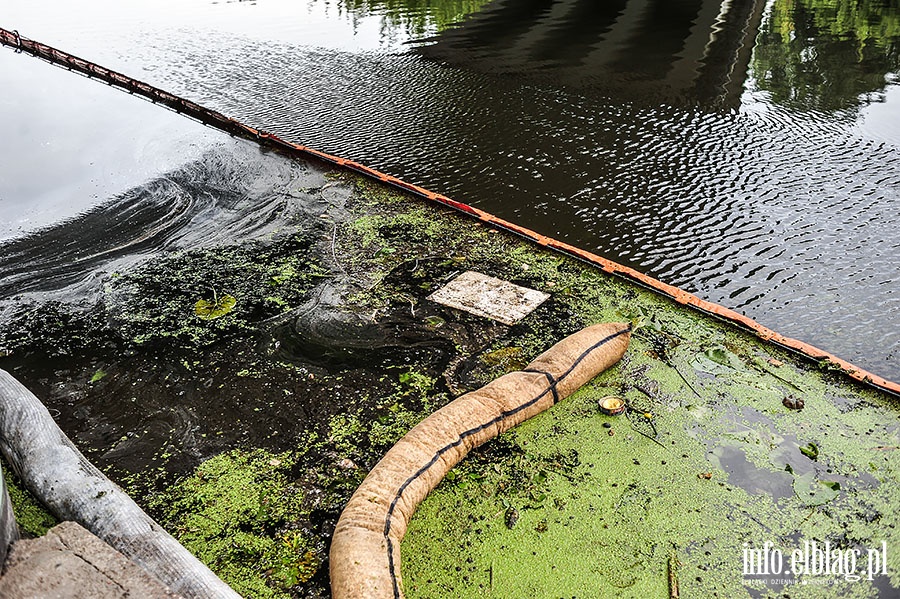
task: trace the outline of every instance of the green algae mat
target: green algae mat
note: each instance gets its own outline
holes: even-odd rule
[[[512,278],[551,293],[585,323],[631,319],[638,327],[626,358],[574,396],[491,443],[449,475],[415,515],[401,552],[407,597],[516,597],[675,596],[710,596],[873,597],[899,588],[895,505],[900,419],[890,398],[845,381],[734,328],[560,258],[527,247],[505,253],[522,270]],[[497,343],[478,357],[483,365],[510,362],[511,356],[530,359],[519,347]],[[632,409],[631,417],[604,415],[598,408],[599,398],[620,395]]]
[[[683,596],[722,597],[867,597],[890,596],[898,586],[897,483],[898,418],[893,404],[873,393],[849,389],[815,371],[780,363],[786,357],[745,336],[648,297],[638,301],[653,315],[653,328],[638,330],[625,360],[570,398],[504,435],[456,470],[419,508],[402,547],[406,597],[527,597],[670,596],[672,574]],[[598,410],[598,398],[620,394],[651,414],[657,434],[623,416],[606,416]],[[825,551],[827,542],[829,567],[840,556],[842,565],[825,574],[816,550]],[[801,411],[783,406],[801,396],[805,404]],[[661,360],[660,343],[677,343]],[[853,569],[843,553],[858,552]],[[617,309],[611,306],[604,317],[613,318]]]
[[[737,330],[586,265],[350,175],[299,162],[271,186],[294,205],[277,229],[245,242],[160,253],[103,276],[93,301],[76,305],[14,298],[0,334],[0,363],[42,398],[77,445],[203,561],[246,597],[327,597],[329,537],[343,505],[378,458],[418,421],[457,396],[524,365],[559,339],[594,322],[630,320],[636,327],[626,358],[567,400],[472,453],[422,504],[401,547],[406,597],[673,597],[737,597],[884,597],[900,594],[896,497],[900,490],[900,420],[895,400]],[[548,293],[552,297],[517,325],[508,326],[431,303],[426,297],[465,269],[480,272]],[[625,399],[628,413],[610,417],[598,410],[598,400],[611,394]],[[17,489],[22,509],[36,510]],[[264,160],[289,160],[270,152]]]

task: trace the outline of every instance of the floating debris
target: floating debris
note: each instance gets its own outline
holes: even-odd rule
[[[676,549],[673,547],[670,553],[668,561],[668,577],[669,595],[670,599],[679,599],[680,595],[679,591],[678,572],[678,566],[679,562],[677,556]]]
[[[513,529],[517,523],[519,518],[519,513],[517,509],[511,506],[506,510],[505,517],[505,524],[509,529]]]
[[[467,271],[458,276],[449,283],[431,294],[428,299],[443,305],[495,320],[507,325],[513,325],[529,314],[551,296],[545,293],[472,271]]]
[[[599,408],[601,412],[607,415],[617,415],[623,413],[626,408],[626,402],[620,397],[611,395],[601,398],[598,402]]]
[[[787,395],[782,401],[783,405],[789,409],[794,410],[802,410],[805,405],[804,399],[795,397],[792,395]]]

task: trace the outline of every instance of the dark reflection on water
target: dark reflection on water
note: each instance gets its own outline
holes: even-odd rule
[[[606,3],[589,0],[497,0],[458,27],[446,30],[419,51],[425,56],[489,74],[521,78],[553,87],[567,86],[594,95],[599,94],[646,103],[701,102],[708,105],[737,106],[753,38],[762,13],[762,0],[737,2],[727,6],[707,0],[612,0]]]
[[[840,2],[857,20],[830,15],[828,3],[805,0],[793,3],[621,0],[600,3],[583,0],[493,0],[457,26],[429,21],[432,33],[402,52],[356,51],[308,47],[308,35],[284,31],[277,3],[248,7],[272,18],[272,37],[258,24],[244,34],[216,8],[172,13],[183,29],[136,22],[107,29],[101,45],[70,23],[50,40],[293,140],[359,160],[543,232],[587,248],[745,312],[785,334],[819,345],[880,374],[899,380],[900,315],[900,235],[895,224],[900,207],[900,136],[897,86],[898,8],[888,4]],[[341,4],[354,15],[380,10],[392,40],[406,15],[429,15],[416,4],[373,1]],[[234,34],[204,29],[207,15]],[[838,84],[842,69],[853,82]]]

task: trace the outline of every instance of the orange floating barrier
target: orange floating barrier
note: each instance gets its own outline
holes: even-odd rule
[[[700,298],[681,289],[598,255],[515,224],[473,207],[446,197],[359,163],[286,141],[274,134],[259,130],[219,113],[140,81],[22,36],[17,32],[0,28],[0,44],[9,46],[140,96],[228,133],[250,139],[304,158],[317,160],[346,169],[419,197],[448,207],[475,218],[487,225],[509,231],[540,245],[600,267],[603,271],[629,280],[686,305],[750,331],[760,338],[817,361],[823,361],[839,369],[853,379],[900,397],[900,384],[867,371],[828,352],[799,340],[783,336],[748,317],[715,303]]]

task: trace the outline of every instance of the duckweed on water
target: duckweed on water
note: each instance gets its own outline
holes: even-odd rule
[[[900,587],[900,537],[896,509],[900,463],[895,451],[878,449],[898,446],[900,423],[895,406],[877,393],[823,381],[813,367],[780,367],[779,377],[749,367],[755,355],[786,362],[785,355],[733,330],[690,313],[674,317],[651,309],[660,300],[643,298],[643,309],[680,343],[670,351],[670,365],[662,362],[654,349],[654,336],[636,333],[624,360],[570,398],[485,446],[448,476],[415,514],[402,548],[406,597],[667,596],[669,554],[674,546],[679,562],[680,587],[685,596],[751,597],[752,593],[743,575],[742,550],[769,542],[789,553],[807,540],[866,550],[888,543],[888,575],[875,584],[837,578],[834,584],[791,587],[790,597],[878,597],[878,587]],[[596,408],[596,399],[612,392],[653,403],[662,447],[635,433],[623,417],[604,416]],[[784,408],[780,400],[788,390],[782,379],[789,379],[806,390],[807,408],[801,413]],[[671,366],[679,364],[702,397],[697,397]],[[503,520],[511,505],[520,514],[513,530]]]
[[[44,535],[48,530],[57,524],[56,519],[23,487],[21,482],[4,463],[0,462],[4,479],[6,483],[16,521],[23,534],[35,537]]]
[[[191,551],[243,596],[265,598],[286,598],[290,588],[308,581],[317,571],[323,560],[323,544],[298,526],[298,520],[310,511],[306,506],[304,490],[290,479],[290,472],[297,458],[291,453],[275,454],[261,450],[246,452],[234,450],[205,461],[191,476],[175,485],[162,503],[159,497],[152,506],[165,515],[167,528]]]
[[[256,241],[241,245],[173,253],[147,263],[138,268],[111,279],[107,286],[108,302],[121,335],[138,345],[151,344],[196,348],[210,345],[225,336],[254,331],[259,322],[298,306],[312,287],[326,272],[310,252],[311,240],[298,234],[263,242]]]
[[[77,368],[76,389],[46,386],[61,412],[83,414],[85,435],[108,460],[137,453],[149,427],[138,424],[134,436],[103,420],[112,441],[96,438],[103,413],[90,411],[98,395],[110,406],[137,396],[132,386],[137,382],[156,392],[125,404],[136,407],[163,394],[167,405],[152,409],[172,417],[163,422],[166,443],[183,450],[181,483],[132,485],[147,492],[137,496],[184,544],[247,597],[327,597],[327,541],[340,510],[369,467],[412,426],[453,397],[524,365],[560,338],[596,321],[629,320],[639,325],[625,359],[577,394],[478,450],[452,472],[415,514],[402,549],[406,597],[667,596],[667,569],[674,546],[683,596],[748,597],[740,562],[744,542],[757,546],[768,540],[790,550],[801,539],[829,540],[844,547],[873,547],[887,541],[890,575],[878,585],[900,588],[900,542],[896,506],[900,489],[900,418],[891,402],[745,334],[576,262],[349,175],[337,174],[328,183],[348,192],[344,212],[318,239],[294,236],[162,256],[111,279],[103,299],[118,325],[113,328],[135,353],[127,371],[143,368],[136,381],[112,360],[103,379],[88,383],[101,363]],[[465,269],[479,270],[553,295],[533,314],[511,328],[428,302],[429,293]],[[325,273],[367,333],[364,343],[310,347],[289,318]],[[105,316],[75,316],[60,307],[52,319],[24,318],[12,343],[0,340],[15,353],[46,330],[72,355],[104,346]],[[660,446],[633,431],[626,418],[600,415],[596,400],[610,394],[651,403]],[[194,314],[198,300],[215,301],[214,293],[236,299],[230,311],[208,321]],[[873,584],[842,584],[815,591],[853,597],[875,596]],[[141,362],[142,351],[175,345],[191,353]],[[804,398],[803,411],[790,410],[781,403],[789,393]],[[286,325],[275,331],[260,324],[284,312]],[[28,382],[35,385],[58,376],[36,369]],[[791,597],[812,596],[798,587]]]

